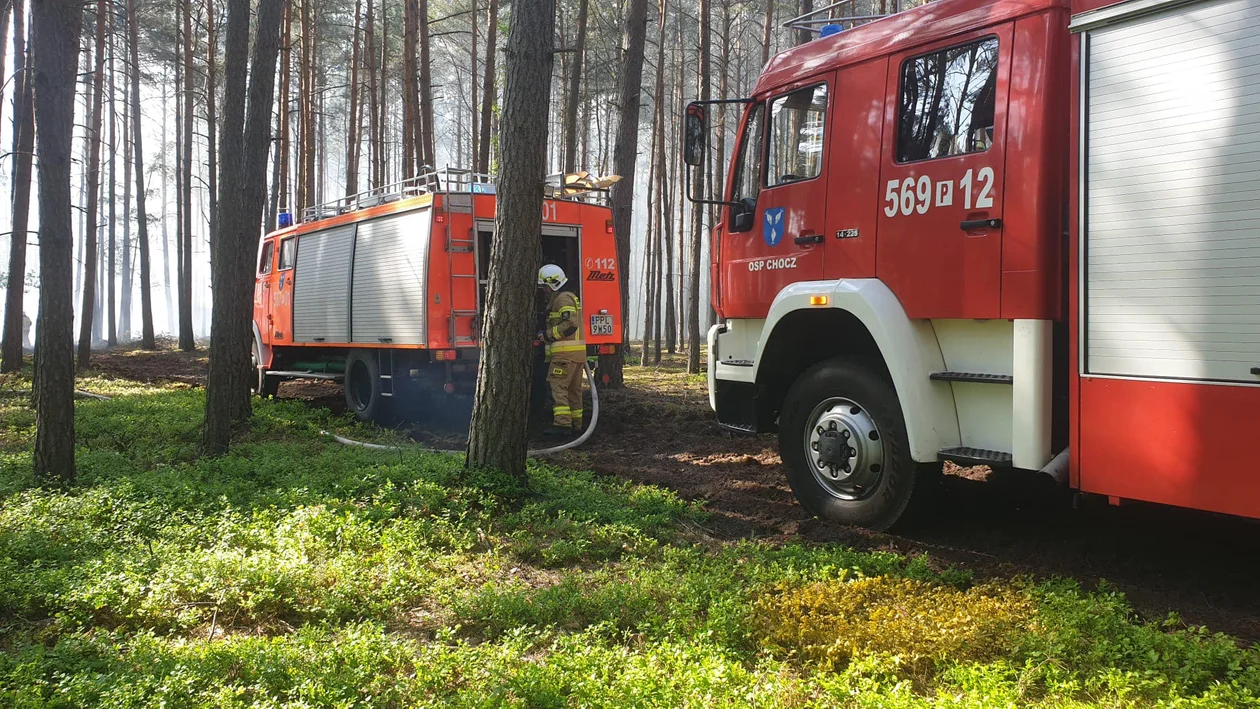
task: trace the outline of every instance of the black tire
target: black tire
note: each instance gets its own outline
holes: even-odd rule
[[[345,368],[344,386],[347,407],[361,422],[374,422],[387,424],[391,421],[389,399],[383,395],[378,358],[375,352],[356,350],[348,355]]]
[[[251,390],[262,398],[274,398],[277,394],[280,381],[278,377],[267,376],[259,365],[261,358],[261,346],[255,338],[251,355],[251,365],[255,376],[251,380]]]
[[[812,514],[824,520],[881,531],[909,522],[922,508],[922,500],[930,490],[931,471],[915,463],[910,454],[904,419],[894,388],[880,369],[858,358],[839,358],[817,364],[798,377],[788,392],[780,416],[779,446],[789,482],[799,502]]]

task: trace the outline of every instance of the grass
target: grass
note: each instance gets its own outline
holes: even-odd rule
[[[1260,652],[1169,618],[1147,623],[1135,617],[1122,595],[1105,588],[1087,592],[1068,580],[974,584],[965,570],[942,568],[931,560],[824,545],[720,542],[698,531],[705,512],[661,489],[533,463],[527,490],[494,473],[467,474],[457,457],[336,446],[319,432],[334,429],[361,438],[384,436],[294,402],[259,402],[249,430],[241,433],[230,456],[211,460],[196,456],[203,393],[196,389],[150,387],[96,377],[80,385],[119,398],[77,403],[79,480],[71,490],[40,489],[31,474],[32,416],[17,379],[1,381],[0,412],[0,706],[805,707],[1139,707],[1260,706]]]

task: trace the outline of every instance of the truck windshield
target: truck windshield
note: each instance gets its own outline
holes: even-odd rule
[[[827,86],[823,84],[799,90],[772,100],[770,112],[771,124],[769,145],[767,186],[772,187],[776,185],[817,177],[821,171],[823,147],[823,129],[827,103]]]

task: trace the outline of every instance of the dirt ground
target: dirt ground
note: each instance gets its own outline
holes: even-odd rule
[[[994,476],[984,469],[952,470],[945,478],[936,518],[915,531],[896,535],[876,534],[816,521],[797,505],[786,482],[774,436],[737,437],[720,430],[710,412],[702,379],[683,375],[676,359],[659,368],[627,367],[627,389],[601,392],[601,414],[597,431],[583,448],[566,454],[557,462],[673,489],[684,499],[702,501],[709,512],[708,532],[721,539],[755,538],[770,541],[838,542],[858,547],[929,556],[985,577],[1069,576],[1092,588],[1104,581],[1126,593],[1140,616],[1158,620],[1175,611],[1184,622],[1231,634],[1247,642],[1260,642],[1260,522],[1152,505],[1135,504],[1115,507],[1091,498],[1077,499],[1035,475]],[[205,357],[168,352],[145,354],[119,352],[96,356],[95,367],[108,374],[147,381],[195,382],[205,377]],[[414,439],[433,447],[460,448],[465,431],[468,407],[459,404],[443,418],[409,426]],[[326,383],[285,383],[279,395],[339,411],[345,410],[341,387]]]

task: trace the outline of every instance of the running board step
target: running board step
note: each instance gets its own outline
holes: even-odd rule
[[[1013,385],[1013,376],[1008,375],[956,372],[948,371],[934,373],[930,375],[930,380],[935,381],[998,384]]]
[[[970,447],[955,447],[942,450],[937,454],[940,460],[953,462],[965,466],[974,466],[985,465],[997,468],[1007,468],[1012,467],[1013,457],[1011,453]]]

